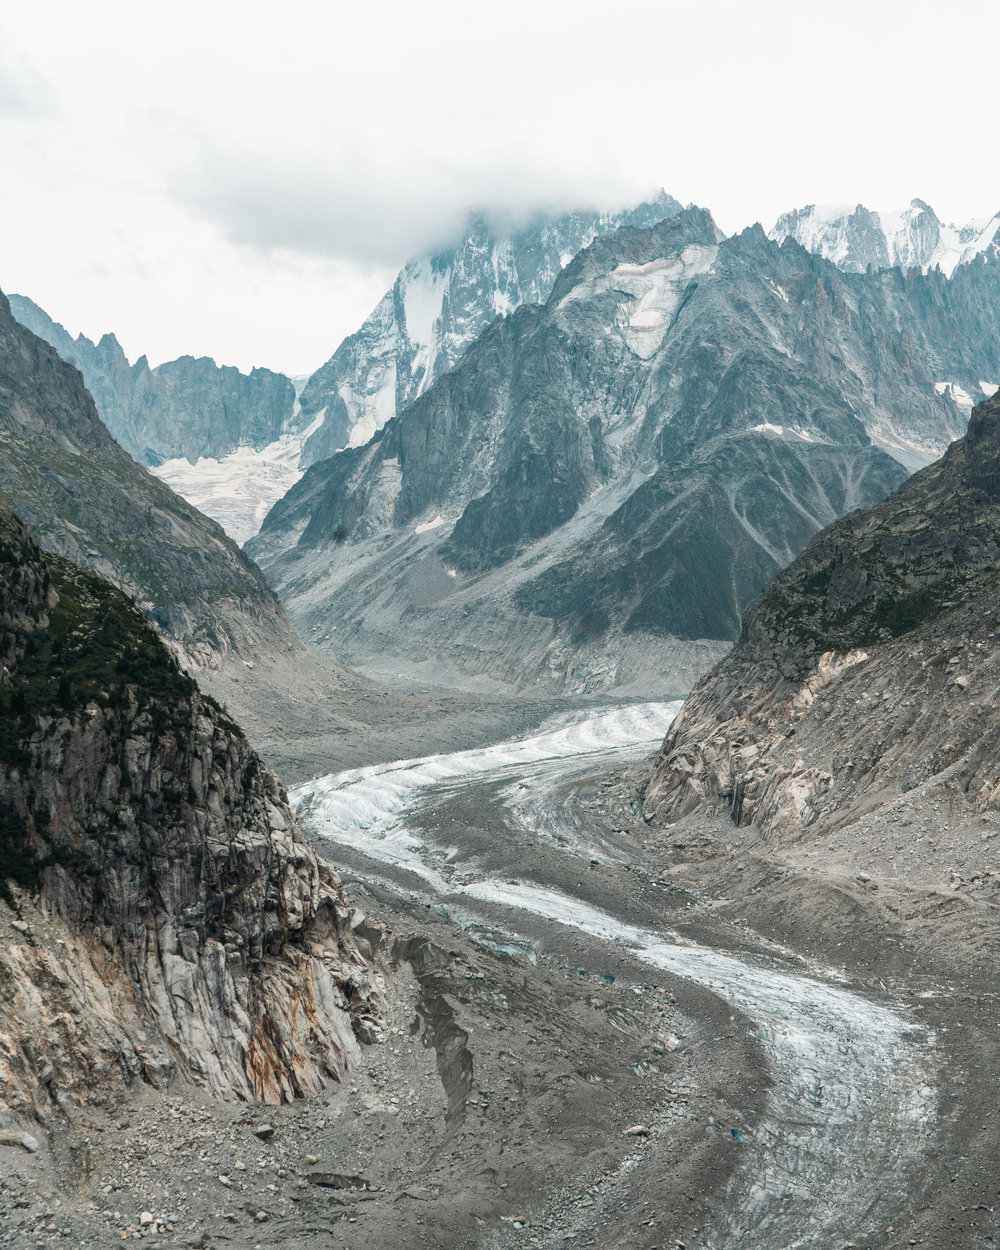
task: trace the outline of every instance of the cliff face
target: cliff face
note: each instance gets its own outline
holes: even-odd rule
[[[0,1098],[17,1114],[46,1118],[62,1105],[113,1098],[138,1078],[162,1085],[182,1075],[222,1096],[276,1101],[315,1091],[344,1072],[379,1027],[380,996],[369,944],[356,933],[362,919],[348,911],[336,877],[303,842],[282,787],[256,756],[237,727],[183,675],[139,611],[114,588],[57,557],[43,556],[19,521],[0,507],[0,932],[0,977],[5,1007],[0,1023]]]
[[[650,811],[671,822],[701,807],[727,807],[736,824],[757,826],[763,835],[794,835],[806,828],[826,829],[937,779],[959,788],[973,807],[984,811],[1000,802],[1000,763],[994,750],[1000,719],[993,695],[1000,676],[1000,396],[975,409],[966,436],[876,507],[847,516],[824,531],[746,610],[741,639],[733,652],[697,685],[665,741],[645,798]]]
[[[191,666],[218,666],[230,652],[253,662],[264,653],[300,647],[281,605],[257,568],[217,526],[144,470],[117,445],[100,419],[80,374],[45,343],[15,321],[5,298],[0,294],[0,498],[20,515],[43,545],[111,580],[135,599]]]
[[[107,333],[96,343],[82,335],[74,338],[27,297],[11,295],[11,310],[18,321],[56,349],[60,356],[80,370],[105,424],[119,444],[141,463],[152,466],[179,456],[193,463],[201,457],[220,458],[239,447],[262,448],[278,439],[292,415],[295,398],[293,383],[283,374],[255,367],[248,375],[230,366],[218,366],[211,358],[184,356],[151,369],[144,355],[131,366],[115,335]]]

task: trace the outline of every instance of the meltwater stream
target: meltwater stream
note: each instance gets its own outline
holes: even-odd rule
[[[680,704],[652,703],[605,711],[546,727],[532,737],[479,749],[356,770],[308,783],[293,792],[293,801],[310,830],[379,864],[416,875],[421,886],[464,905],[479,902],[506,909],[511,932],[518,933],[518,915],[528,913],[627,948],[635,958],[706,987],[748,1016],[768,1057],[773,1085],[763,1122],[756,1125],[718,1221],[700,1242],[715,1250],[748,1245],[767,1250],[845,1245],[845,1238],[883,1194],[905,1188],[908,1171],[926,1148],[935,1099],[930,1036],[911,1026],[903,1011],[845,987],[843,978],[760,963],[630,923],[556,889],[510,877],[485,877],[454,848],[435,846],[412,822],[419,807],[462,785],[502,782],[494,799],[504,819],[523,836],[542,837],[546,798],[565,777],[617,767],[656,748]],[[585,853],[578,811],[566,841],[574,854]],[[565,807],[555,802],[547,812],[554,827],[568,820]],[[605,846],[595,820],[590,849],[600,854]]]

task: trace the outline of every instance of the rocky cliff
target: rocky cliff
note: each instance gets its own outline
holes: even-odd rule
[[[646,797],[647,810],[670,822],[700,808],[725,808],[738,826],[754,826],[762,837],[791,837],[833,830],[919,790],[944,786],[973,811],[984,812],[1000,804],[1000,763],[995,746],[1000,723],[994,697],[1000,669],[1000,397],[977,406],[965,437],[875,508],[851,514],[822,532],[748,607],[738,647],[697,685],[663,745]]]
[[[733,641],[745,603],[823,527],[842,513],[880,499],[964,429],[966,416],[950,388],[1000,373],[1000,259],[962,266],[950,280],[939,274],[846,274],[793,243],[777,246],[758,227],[724,240],[706,212],[691,209],[648,229],[623,228],[594,242],[561,272],[545,306],[525,306],[490,326],[452,369],[363,446],[314,465],[270,514],[249,549],[279,586],[297,624],[322,638],[335,599],[338,654],[357,666],[379,657],[404,657],[521,682],[568,682],[580,690],[633,685],[670,669],[679,689],[706,656],[700,640]]]
[[[194,463],[201,457],[220,458],[239,448],[261,449],[279,439],[292,418],[295,396],[293,383],[285,375],[257,367],[246,375],[231,366],[218,366],[212,358],[184,356],[151,369],[145,356],[130,365],[115,335],[107,333],[96,343],[81,334],[75,338],[25,295],[10,295],[10,309],[18,321],[56,349],[62,358],[80,370],[101,418],[117,442],[138,461],[150,467],[178,457]]]
[[[0,1028],[0,1099],[18,1116],[42,1118],[86,1101],[108,1102],[140,1079],[161,1087],[184,1077],[217,1095],[275,1102],[315,1091],[344,1072],[379,1027],[379,985],[357,917],[347,909],[336,877],[304,843],[281,786],[253,752],[238,728],[183,675],[135,606],[106,582],[38,549],[21,523],[0,506],[0,931],[0,977],[5,1005]]]
[[[60,358],[56,351],[14,320],[5,298],[0,297],[0,498],[17,511],[43,545],[104,576],[135,598],[191,667],[217,667],[230,655],[253,663],[263,655],[301,646],[289,625],[282,606],[258,570],[217,526],[152,476],[119,447],[101,421],[79,372]]]
[[[616,213],[579,212],[537,219],[515,228],[477,213],[470,217],[467,233],[454,247],[410,260],[367,320],[308,381],[301,398],[303,417],[322,421],[304,446],[303,467],[347,446],[361,445],[451,368],[478,337],[497,318],[524,304],[545,302],[561,269],[586,245],[623,225],[650,226],[681,211],[681,204],[662,191],[650,201]]]

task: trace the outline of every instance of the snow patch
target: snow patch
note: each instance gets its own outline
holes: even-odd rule
[[[194,506],[220,524],[231,539],[241,545],[258,533],[269,510],[304,475],[299,463],[304,442],[322,425],[326,411],[325,407],[316,414],[308,427],[300,432],[287,432],[262,449],[239,447],[221,458],[202,457],[193,465],[185,458],[175,458],[151,468],[151,472]]]
[[[364,396],[356,396],[348,382],[339,387],[339,394],[344,401],[352,421],[352,426],[347,445],[351,447],[364,446],[396,413],[396,364],[393,358],[380,373],[375,373],[378,385],[374,391]]]
[[[962,413],[967,416],[971,413],[976,401],[972,397],[958,382],[939,381],[934,383],[934,389],[936,393],[952,400]],[[980,383],[981,389],[984,384]]]
[[[608,273],[584,280],[571,289],[562,300],[562,306],[575,300],[593,298],[611,290],[627,297],[618,307],[615,324],[633,353],[643,359],[650,359],[660,348],[687,286],[694,277],[711,270],[719,247],[690,243],[679,254],[655,259],[644,264],[622,263]]]

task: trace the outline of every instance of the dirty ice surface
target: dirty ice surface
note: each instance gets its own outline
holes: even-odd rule
[[[466,778],[480,781],[492,776],[515,779],[519,772],[550,760],[551,764],[626,752],[630,755],[655,750],[682,705],[677,701],[620,706],[583,716],[564,717],[543,727],[535,735],[482,748],[375,765],[319,778],[295,788],[291,793],[293,807],[313,832],[358,851],[380,862],[390,862],[410,870],[440,891],[448,888],[446,880],[434,865],[429,848],[401,819],[421,795],[434,788],[453,784]]]
[[[499,908],[512,940],[530,943],[526,915],[561,925],[630,951],[640,961],[705,986],[745,1016],[768,1059],[771,1083],[763,1118],[739,1130],[745,1156],[712,1227],[704,1230],[703,1245],[718,1250],[753,1243],[773,1250],[843,1246],[844,1232],[888,1194],[906,1193],[910,1168],[932,1145],[935,1102],[933,1036],[912,1025],[903,1008],[849,987],[841,974],[792,970],[787,961],[751,958],[687,941],[666,928],[657,932],[540,883],[514,879],[518,865],[508,865],[503,878],[448,880],[441,870],[450,848],[432,847],[425,832],[406,829],[420,805],[466,784],[499,781],[495,811],[525,832],[541,835],[540,806],[548,804],[549,835],[568,819],[566,806],[555,801],[574,761],[612,768],[655,748],[680,707],[677,703],[651,703],[601,711],[545,726],[533,736],[483,748],[354,770],[309,782],[293,791],[293,802],[311,830],[390,866],[406,868],[437,894],[455,919],[478,905],[486,908],[491,925]],[[531,805],[510,800],[519,786],[531,795]],[[602,837],[595,821],[594,846]],[[580,828],[565,831],[579,839]]]

